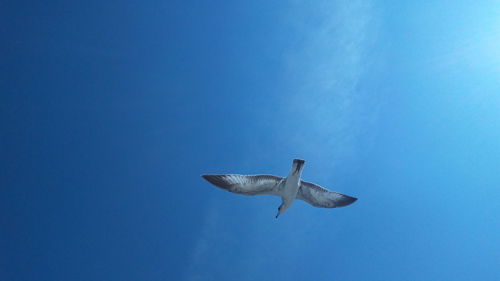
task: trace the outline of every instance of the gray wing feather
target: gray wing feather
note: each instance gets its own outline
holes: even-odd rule
[[[308,182],[301,181],[301,183],[297,195],[297,199],[303,200],[316,207],[327,208],[333,208],[346,206],[353,203],[358,199],[353,197],[338,193],[327,189],[315,184]]]
[[[202,175],[203,178],[214,185],[218,187],[234,193],[242,194],[247,195],[259,195],[264,194],[279,195],[279,190],[280,184],[283,178],[271,175],[249,175],[227,174],[221,174],[219,175]]]

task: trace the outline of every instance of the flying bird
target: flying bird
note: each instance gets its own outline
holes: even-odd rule
[[[357,198],[334,192],[313,183],[302,181],[301,176],[305,161],[300,159],[294,159],[289,175],[285,178],[272,175],[250,175],[228,174],[220,174],[202,175],[203,178],[215,186],[234,193],[252,196],[255,195],[275,195],[281,197],[282,202],[277,211],[276,218],[290,207],[295,199],[300,199],[316,207],[325,208],[334,208],[346,206],[355,202]]]

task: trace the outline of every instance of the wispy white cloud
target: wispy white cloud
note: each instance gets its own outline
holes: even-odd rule
[[[235,207],[222,204],[214,200],[210,205],[203,220],[203,225],[198,239],[193,247],[189,266],[185,274],[185,280],[191,281],[206,280],[257,280],[280,279],[293,280],[295,269],[303,257],[298,253],[304,253],[313,238],[299,239],[314,227],[313,222],[307,218],[307,210],[303,217],[292,216],[281,218],[278,222],[274,218],[274,212],[279,204],[279,199],[274,198],[267,200],[262,197],[249,199],[250,198],[234,199],[242,203],[236,208],[249,210],[243,212],[239,212],[238,216],[234,216],[230,209]],[[270,208],[271,200],[277,204]]]
[[[290,152],[315,161],[327,168],[331,168],[342,159],[353,155],[356,137],[361,129],[356,117],[363,108],[361,98],[357,92],[357,88],[366,68],[370,63],[368,52],[376,37],[378,25],[373,13],[371,1],[322,1],[319,5],[312,7],[308,3],[301,1],[296,3],[291,16],[298,38],[304,38],[298,41],[285,56],[288,80],[291,85],[292,92],[286,94],[283,98],[282,114],[277,126],[287,126],[282,131],[280,142],[287,145]]]
[[[266,122],[270,123],[279,134],[274,135],[276,142],[282,144],[284,152],[306,158],[318,166],[322,165],[327,169],[336,163],[333,159],[343,158],[352,148],[359,129],[352,122],[358,108],[356,90],[363,73],[366,62],[366,53],[377,27],[372,16],[372,7],[368,1],[326,1],[320,2],[296,1],[288,14],[288,23],[298,39],[284,55],[284,67],[289,85],[284,87],[295,90],[283,95],[282,99]],[[320,220],[311,221],[312,213],[319,211],[302,203],[295,204],[293,217],[282,216],[278,224],[272,217],[279,203],[279,199],[251,198],[251,209],[247,217],[233,218],[230,207],[213,203],[206,214],[200,236],[195,244],[185,280],[237,280],[300,279],[305,276],[295,275],[302,269],[297,267],[311,251],[310,246],[317,237],[313,230],[317,228],[324,228]],[[328,223],[329,235],[334,234],[338,221]],[[270,199],[277,204],[270,209]],[[234,204],[245,204],[245,198]],[[230,229],[235,223],[239,229]],[[249,207],[240,205],[239,210]]]
[[[207,274],[205,265],[210,257],[210,253],[215,246],[215,242],[220,241],[214,236],[217,231],[219,219],[219,215],[216,208],[212,204],[207,208],[200,234],[195,244],[190,258],[190,262],[186,278],[187,281],[209,280]]]

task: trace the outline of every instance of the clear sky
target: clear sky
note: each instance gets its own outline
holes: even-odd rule
[[[0,281],[130,280],[313,280],[317,281],[394,280],[498,280],[500,269],[500,10],[499,1],[91,1],[1,1],[0,6],[0,223]],[[286,176],[295,157],[307,160],[302,178],[360,199],[354,205],[337,209],[319,209],[298,201],[278,219],[274,218],[281,199],[269,196],[249,197],[232,194],[211,186],[199,176],[206,173],[272,174]]]

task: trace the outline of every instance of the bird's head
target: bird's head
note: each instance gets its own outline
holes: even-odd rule
[[[286,210],[286,207],[285,209],[284,204],[282,204],[278,207],[278,211],[276,215],[276,218],[278,218],[278,216]]]

